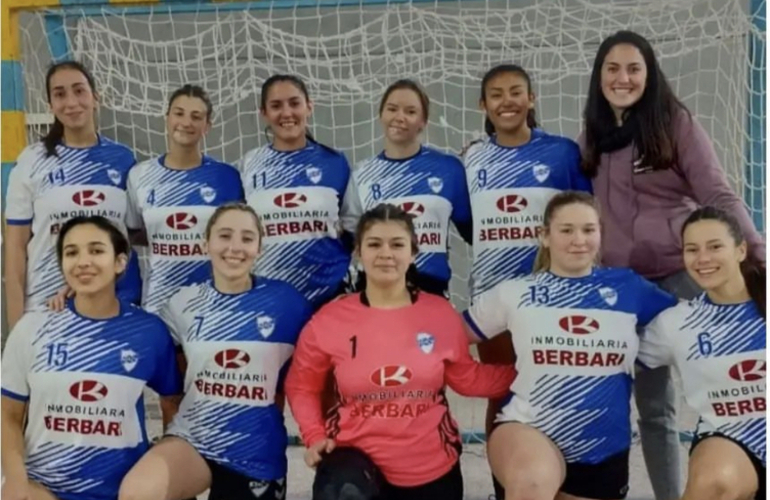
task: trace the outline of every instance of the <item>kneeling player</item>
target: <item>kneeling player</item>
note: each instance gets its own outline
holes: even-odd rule
[[[172,340],[166,327],[160,319],[116,298],[116,279],[126,268],[129,251],[128,240],[116,226],[101,216],[75,217],[63,225],[58,238],[56,251],[65,282],[76,294],[60,312],[31,312],[22,317],[10,335],[3,357],[2,376],[3,498],[37,500],[103,500],[116,498],[121,480],[148,448],[142,400],[145,386],[149,386],[175,407],[182,389]]]
[[[688,478],[683,500],[750,499],[764,500],[766,496],[766,342],[765,297],[766,273],[764,265],[755,262],[747,254],[747,244],[736,219],[720,210],[706,206],[694,212],[685,222],[683,230],[684,263],[688,272],[705,293],[664,313],[647,327],[640,346],[639,362],[649,368],[673,364],[681,375],[686,401],[700,414],[691,453]]]

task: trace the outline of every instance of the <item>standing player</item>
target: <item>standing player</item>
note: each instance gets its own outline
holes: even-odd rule
[[[638,348],[637,327],[645,325],[663,310],[676,304],[675,298],[629,270],[594,267],[601,243],[599,218],[594,199],[585,192],[563,192],[550,199],[543,216],[543,245],[536,263],[536,273],[502,282],[478,297],[465,315],[468,324],[481,340],[510,331],[516,355],[517,377],[496,421],[488,443],[488,455],[493,474],[506,490],[498,499],[618,499],[625,498],[628,488],[631,435],[630,408],[634,363]]]
[[[681,377],[686,400],[699,414],[683,500],[752,499],[765,500],[766,493],[766,269],[747,253],[747,243],[737,220],[722,210],[705,206],[691,214],[683,225],[684,264],[691,277],[705,293],[662,314],[647,327],[640,346],[639,362],[647,367],[673,365]]]
[[[385,135],[384,152],[359,164],[353,173],[358,196],[365,211],[381,203],[396,204],[413,216],[420,249],[415,261],[418,271],[417,284],[421,290],[440,295],[446,295],[451,275],[447,251],[450,220],[454,223],[460,234],[470,244],[472,239],[472,227],[469,196],[462,163],[453,156],[422,145],[419,136],[428,123],[429,97],[415,81],[399,80],[388,87],[380,103],[379,116]]]
[[[286,495],[287,433],[283,420],[282,383],[298,335],[311,313],[310,304],[288,284],[270,279],[254,278],[251,271],[260,253],[263,229],[255,212],[245,204],[228,204],[218,207],[209,220],[205,236],[214,279],[180,289],[161,311],[188,362],[184,399],[166,437],[153,447],[128,475],[121,488],[120,499],[141,500],[177,499],[196,496],[210,487],[209,500],[282,500]]]
[[[146,385],[160,393],[172,407],[176,407],[182,389],[171,338],[166,327],[160,319],[118,299],[115,288],[116,277],[126,269],[129,247],[126,236],[106,218],[99,216],[78,216],[63,224],[56,246],[56,255],[66,282],[77,293],[60,312],[31,312],[24,315],[10,334],[2,359],[2,498],[10,500],[106,500],[117,498],[120,481],[148,448],[143,407],[143,390]]]
[[[204,232],[208,219],[218,205],[232,201],[243,200],[239,174],[235,168],[205,155],[201,152],[201,143],[206,133],[210,130],[213,107],[205,91],[200,87],[188,84],[175,91],[170,98],[166,117],[169,151],[164,155],[141,163],[132,169],[128,179],[129,209],[127,221],[129,228],[144,233],[136,240],[149,245],[149,258],[142,303],[144,308],[152,312],[158,311],[179,287],[203,281],[210,277],[210,267],[203,248]]]
[[[594,62],[585,109],[585,129],[580,139],[584,171],[591,178],[605,217],[606,247],[601,250],[604,265],[629,267],[680,298],[690,299],[701,292],[684,270],[680,231],[684,220],[698,205],[712,205],[725,210],[738,220],[749,245],[749,251],[759,261],[765,261],[765,244],[753,225],[740,198],[732,190],[708,134],[676,97],[658,63],[650,43],[640,35],[627,31],[621,31],[604,40],[599,48]],[[670,500],[681,495],[680,449],[676,410],[678,405],[674,383],[666,366],[638,373],[635,388],[643,453],[657,500]]]
[[[266,277],[287,281],[299,290],[317,308],[343,291],[350,260],[350,244],[343,245],[343,230],[352,232],[351,223],[344,219],[350,197],[345,196],[350,178],[350,168],[344,155],[313,140],[307,131],[307,121],[312,111],[312,105],[305,85],[298,77],[289,75],[273,75],[264,82],[261,91],[260,111],[273,135],[271,144],[249,151],[242,160],[241,175],[247,201],[262,218],[265,230],[264,251],[257,272]]]
[[[396,206],[383,204],[361,216],[356,233],[356,252],[367,276],[365,290],[330,303],[320,310],[303,330],[286,384],[288,399],[307,448],[305,458],[307,465],[318,468],[313,488],[313,500],[422,500],[427,499],[462,500],[463,486],[459,460],[462,445],[458,428],[450,413],[445,392],[447,385],[463,395],[490,397],[504,394],[514,375],[512,366],[481,366],[471,358],[462,320],[447,300],[417,290],[408,280],[417,252],[417,235],[410,216]],[[321,408],[321,394],[328,374],[333,373],[338,391],[338,404],[323,418]]]
[[[98,100],[93,77],[83,65],[73,61],[65,61],[51,66],[46,75],[46,93],[54,121],[48,134],[41,140],[24,149],[10,175],[6,193],[5,266],[5,291],[8,304],[8,321],[11,329],[25,312],[46,310],[47,301],[56,295],[64,284],[56,259],[55,245],[57,235],[63,223],[75,216],[100,215],[123,225],[127,207],[126,182],[128,172],[135,162],[132,152],[126,147],[97,134],[95,116]],[[131,301],[137,301],[141,286],[136,256],[132,255],[127,272],[118,285],[121,298]]]

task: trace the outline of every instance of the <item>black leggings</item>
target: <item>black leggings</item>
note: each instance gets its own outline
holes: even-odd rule
[[[313,486],[312,500],[426,500],[430,499],[463,500],[463,480],[459,462],[444,476],[423,485],[412,487],[399,487],[388,483],[380,470],[366,454],[355,448],[344,447],[336,449],[324,457],[318,467]]]

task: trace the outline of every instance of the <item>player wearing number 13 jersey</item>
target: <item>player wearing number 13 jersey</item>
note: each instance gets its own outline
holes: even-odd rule
[[[707,499],[712,491],[723,491],[725,498],[745,498],[766,499],[766,343],[765,294],[766,272],[747,252],[747,244],[736,219],[719,209],[705,207],[694,212],[683,224],[684,263],[688,273],[705,293],[662,314],[647,327],[640,346],[639,363],[650,368],[671,365],[679,372],[686,401],[699,414],[684,500]]]
[[[537,127],[534,110],[534,97],[528,74],[516,65],[503,65],[491,69],[482,80],[481,102],[486,114],[485,129],[490,138],[471,145],[464,156],[473,217],[473,264],[471,274],[471,296],[474,297],[506,279],[531,273],[537,247],[543,212],[548,201],[554,194],[566,190],[591,191],[590,181],[581,173],[579,148],[572,140],[546,133]]]

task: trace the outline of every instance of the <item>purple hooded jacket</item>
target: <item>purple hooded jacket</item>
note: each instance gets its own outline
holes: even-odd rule
[[[652,279],[665,277],[683,269],[681,230],[684,221],[693,210],[700,206],[710,205],[725,210],[737,218],[746,237],[750,253],[760,261],[765,263],[765,244],[754,226],[745,206],[731,188],[708,135],[702,126],[684,112],[678,114],[674,126],[678,165],[671,169],[633,174],[633,144],[619,150],[601,155],[597,175],[593,180],[593,190],[602,210],[603,230],[602,258],[604,266],[629,267],[646,277]],[[584,134],[577,139],[582,151],[585,147]]]

